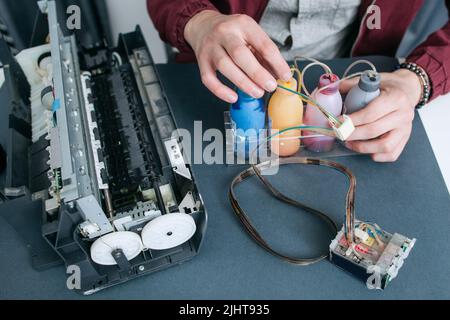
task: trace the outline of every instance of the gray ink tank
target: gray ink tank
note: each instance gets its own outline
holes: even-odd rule
[[[379,96],[380,92],[380,75],[374,71],[370,70],[364,72],[361,76],[358,85],[354,86],[349,92],[346,97],[344,103],[344,114],[350,114],[359,110],[363,108],[370,102],[374,99]]]

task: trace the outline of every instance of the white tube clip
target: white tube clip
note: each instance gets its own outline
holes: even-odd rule
[[[344,120],[340,127],[333,127],[336,136],[339,140],[344,141],[348,139],[355,129],[355,128],[351,119],[348,115],[343,115]]]

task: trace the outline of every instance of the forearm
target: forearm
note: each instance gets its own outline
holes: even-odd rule
[[[447,22],[441,29],[432,34],[407,57],[407,61],[415,63],[423,68],[427,73],[432,86],[432,93],[431,100],[443,94],[450,92],[450,41],[450,22]],[[450,0],[447,0],[446,2],[448,9],[450,6]]]
[[[147,8],[151,18],[163,41],[167,42],[178,49],[183,54],[188,55],[193,53],[191,48],[184,37],[184,29],[189,20],[198,13],[204,10],[217,10],[211,2],[207,0],[181,0],[177,1],[159,0],[147,0]]]

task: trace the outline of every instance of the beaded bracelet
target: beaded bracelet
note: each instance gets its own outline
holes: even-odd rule
[[[422,85],[422,91],[421,98],[419,102],[416,107],[418,109],[422,108],[425,104],[427,104],[430,98],[431,94],[431,84],[428,76],[424,69],[418,65],[414,63],[410,62],[405,62],[401,64],[400,64],[399,68],[401,68],[409,70],[415,73],[419,78]]]

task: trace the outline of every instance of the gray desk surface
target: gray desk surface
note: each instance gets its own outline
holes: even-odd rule
[[[374,163],[366,156],[354,156],[337,159],[355,173],[358,183],[356,206],[357,216],[365,220],[375,221],[388,231],[401,233],[418,239],[417,244],[397,277],[385,291],[370,291],[363,284],[326,261],[307,267],[296,266],[280,261],[257,246],[244,231],[231,210],[226,194],[231,179],[242,167],[196,165],[194,168],[198,183],[209,213],[209,221],[205,242],[199,255],[187,263],[107,289],[89,297],[83,297],[65,288],[65,268],[59,267],[42,272],[31,269],[27,250],[17,233],[6,223],[0,220],[0,298],[151,299],[404,299],[429,299],[450,298],[450,198],[420,120],[416,117],[412,137],[400,159],[394,163],[382,164]],[[254,180],[239,186],[239,199],[263,234],[275,246],[293,254],[312,255],[329,242],[323,226],[303,213],[273,199]],[[159,71],[180,127],[192,129],[194,120],[203,120],[203,128],[222,128],[222,112],[227,106],[212,96],[201,84],[196,65],[160,65]],[[298,166],[290,166],[281,169],[279,174],[272,178],[274,184],[286,193],[330,214],[338,223],[343,220],[346,179],[331,170]],[[391,59],[373,59],[380,70],[390,70],[394,64]],[[336,60],[331,65],[338,75],[349,64],[349,60]]]

